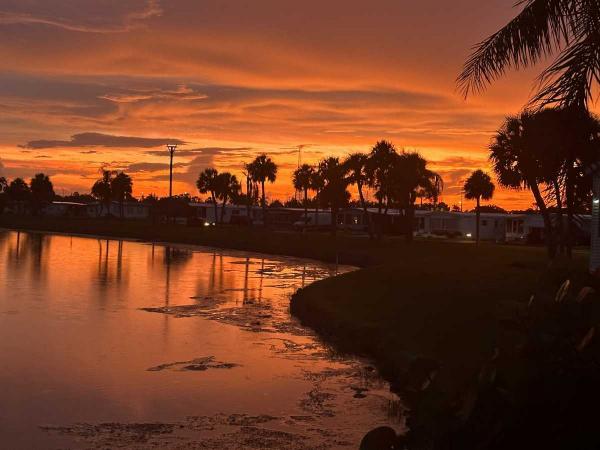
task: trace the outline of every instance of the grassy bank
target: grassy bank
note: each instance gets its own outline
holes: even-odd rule
[[[476,375],[484,362],[490,358],[496,345],[500,320],[513,314],[515,309],[526,302],[534,291],[555,289],[560,277],[565,275],[564,267],[557,271],[548,268],[544,251],[534,248],[489,245],[461,247],[439,243],[434,246],[416,243],[409,249],[398,249],[395,259],[385,264],[317,282],[297,292],[292,299],[292,312],[306,324],[316,329],[328,340],[343,350],[364,355],[374,359],[385,376],[400,387],[421,383],[429,367],[440,367],[436,384],[450,395],[463,390]],[[586,258],[581,254],[569,265],[569,270],[579,271],[585,268]]]
[[[547,262],[543,248],[483,244],[478,248],[469,244],[433,241],[416,241],[409,246],[400,238],[386,238],[381,241],[370,241],[366,238],[340,234],[335,239],[326,233],[273,232],[259,228],[201,228],[112,220],[62,219],[0,216],[0,227],[16,229],[85,234],[200,245],[310,258],[359,266],[362,270],[315,283],[300,291],[292,298],[292,312],[343,350],[372,357],[390,380],[400,380],[415,360],[434,360],[442,366],[441,377],[443,385],[451,392],[459,388],[473,375],[495,345],[497,320],[507,304],[526,301],[538,286],[549,281],[540,277],[546,273]],[[574,262],[575,267],[585,268],[585,256],[579,255]]]

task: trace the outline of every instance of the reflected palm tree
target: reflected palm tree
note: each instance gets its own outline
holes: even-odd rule
[[[246,304],[248,300],[249,296],[248,297],[249,287],[249,274],[250,258],[246,256],[246,261],[244,273],[244,279],[243,300],[243,304]]]
[[[21,233],[19,232],[17,232],[16,247],[16,258],[17,262],[19,260],[20,244],[20,237]]]
[[[261,303],[262,301],[263,286],[264,276],[265,260],[263,257],[261,260],[261,266],[259,279],[258,298],[258,302]]]
[[[118,243],[117,262],[117,269],[116,280],[120,282],[122,278],[123,260],[122,262],[123,256],[123,241],[119,239]]]

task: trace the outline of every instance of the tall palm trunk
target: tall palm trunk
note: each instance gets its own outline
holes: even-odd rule
[[[549,256],[552,260],[556,255],[556,248],[553,229],[550,214],[546,206],[535,179],[531,179],[527,181],[535,199],[541,214],[544,222],[545,232],[545,238]]]
[[[367,207],[362,190],[362,183],[357,183],[358,193],[359,193],[359,197],[363,211],[364,216],[364,220],[366,221],[367,228],[370,240],[371,239],[373,239],[373,233],[371,225],[371,219],[369,214],[368,213]]]
[[[319,195],[320,191],[317,190],[315,194],[315,226],[318,227],[319,223]]]
[[[377,235],[377,239],[381,239],[382,235],[382,222],[383,220],[382,216],[383,204],[383,198],[381,195],[378,200],[378,212],[376,220],[376,227],[375,225]]]
[[[215,225],[219,223],[218,216],[218,204],[216,198],[215,192],[211,192],[211,196],[213,201],[215,217],[214,219],[215,221]]]
[[[564,246],[563,213],[562,209],[563,207],[561,195],[559,182],[555,180],[553,182],[553,186],[555,194],[556,203],[558,220],[557,225],[557,237],[558,249],[560,255],[564,252]]]
[[[304,189],[304,215],[305,227],[308,223],[308,219],[309,221],[308,214],[308,189],[306,186]]]
[[[221,224],[224,223],[224,216],[226,207],[227,197],[225,196],[222,203],[221,211],[220,222]]]
[[[476,246],[479,246],[480,238],[480,196],[478,196],[476,202]]]
[[[247,219],[249,225],[251,221],[251,199],[252,195],[251,190],[251,182],[249,177],[246,177],[246,191],[247,197],[246,201]]]
[[[263,220],[263,225],[266,226],[267,224],[267,214],[266,205],[265,186],[265,181],[261,181],[262,195],[262,200]]]
[[[337,223],[338,209],[332,205],[331,208],[331,232],[334,237],[337,233]]]

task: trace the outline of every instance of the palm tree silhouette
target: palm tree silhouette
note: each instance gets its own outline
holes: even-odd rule
[[[364,196],[363,189],[364,186],[370,183],[369,177],[367,171],[367,167],[368,155],[361,152],[357,152],[349,155],[344,162],[349,174],[348,180],[350,184],[354,184],[357,188],[362,209],[368,232],[371,239],[373,238],[370,216],[368,213],[367,206]]]
[[[111,184],[113,176],[113,172],[109,171],[110,170],[101,169],[102,177],[96,181],[92,187],[91,192],[92,196],[99,201],[101,206],[100,213],[101,214],[105,207],[107,211],[107,215],[110,215],[110,206],[112,198],[112,189]]]
[[[465,182],[464,187],[465,197],[468,199],[476,199],[476,244],[479,245],[480,239],[480,199],[487,200],[492,199],[495,188],[490,176],[481,170],[475,170]]]
[[[218,171],[213,168],[207,168],[199,174],[196,185],[200,193],[205,194],[210,193],[212,201],[214,206],[215,222],[216,224],[218,221],[218,215],[217,192],[219,188],[218,183]]]
[[[430,192],[436,190],[436,198],[438,194],[437,191],[443,184],[439,175],[427,168],[427,162],[418,152],[403,152],[395,155],[389,168],[388,183],[388,198],[396,201],[400,207],[404,209],[405,213],[405,236],[407,241],[411,241],[413,237],[414,215],[414,205],[418,195],[419,189],[424,189]]]
[[[132,193],[133,185],[132,180],[130,176],[123,172],[119,172],[112,179],[110,183],[111,190],[113,198],[117,200],[119,203],[120,218],[123,219],[124,215],[124,202],[126,198],[130,198]]]
[[[592,94],[592,85],[600,80],[600,41],[598,32],[600,21],[600,2],[586,0],[523,0],[516,3],[523,7],[522,11],[504,27],[480,43],[467,61],[457,81],[464,94],[481,91],[488,84],[503,75],[507,69],[533,66],[554,53],[558,53],[557,59],[539,75],[539,89],[531,102],[539,102],[544,105],[554,103],[564,106],[574,106],[585,107]]]
[[[382,214],[383,203],[386,199],[389,204],[390,174],[390,170],[397,153],[394,145],[390,141],[382,140],[377,142],[371,151],[365,165],[365,171],[368,179],[371,185],[375,190],[375,195],[378,201],[378,213]]]
[[[314,168],[307,164],[303,164],[294,171],[292,179],[294,187],[297,191],[302,191],[304,196],[303,201],[304,206],[304,210],[305,224],[309,222],[308,213],[308,192],[311,187],[311,178],[314,172]]]
[[[239,194],[241,188],[240,184],[235,176],[228,172],[224,172],[217,175],[216,180],[217,189],[216,193],[216,197],[222,201],[222,207],[221,212],[220,223],[224,223],[224,215],[227,201],[232,198]]]
[[[322,174],[319,170],[314,170],[310,178],[310,189],[315,192],[314,201],[315,199],[315,225],[318,226],[319,222],[319,209],[321,198],[321,193],[325,184]]]
[[[44,206],[52,202],[55,196],[53,185],[48,176],[42,173],[38,173],[31,179],[30,184],[31,196],[34,215],[37,215]]]
[[[267,225],[267,210],[266,205],[265,182],[268,181],[272,183],[276,180],[277,170],[277,165],[265,154],[261,154],[255,158],[255,159],[249,166],[252,178],[252,179],[261,184],[261,200],[263,212],[263,221],[264,225]]]
[[[331,232],[335,235],[337,231],[337,217],[340,208],[347,204],[351,194],[347,191],[348,181],[346,177],[347,169],[344,165],[340,163],[339,158],[334,157],[330,157],[321,161],[318,168],[324,182],[324,185],[321,191],[321,197],[323,202],[330,207],[331,215]]]
[[[532,193],[544,222],[547,248],[550,258],[554,258],[556,251],[554,235],[550,214],[539,185],[546,181],[547,176],[542,169],[542,160],[544,156],[540,144],[538,130],[534,125],[534,113],[524,111],[521,115],[508,117],[502,127],[497,133],[490,146],[490,159],[499,183],[505,187],[516,189],[528,188]]]

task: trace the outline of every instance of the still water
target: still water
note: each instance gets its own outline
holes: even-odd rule
[[[289,316],[289,297],[297,288],[353,268],[336,267],[312,261],[198,247],[167,246],[125,241],[0,231],[0,448],[20,449],[51,448],[270,448],[303,449],[356,448],[363,434],[374,426],[389,425],[401,429],[402,406],[367,362],[337,356]]]

